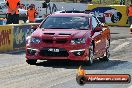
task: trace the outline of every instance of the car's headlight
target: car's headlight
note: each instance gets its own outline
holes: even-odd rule
[[[86,39],[84,38],[78,38],[71,40],[71,43],[74,44],[81,44],[86,43]]]
[[[40,38],[34,37],[31,38],[31,43],[40,43],[41,42]]]

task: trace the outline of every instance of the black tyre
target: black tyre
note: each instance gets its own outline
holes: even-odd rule
[[[27,63],[31,65],[35,65],[37,61],[38,60],[26,60]]]
[[[91,46],[90,44],[89,51],[89,55],[87,61],[88,61],[88,65],[91,66],[93,64],[94,54],[94,48],[93,43]]]

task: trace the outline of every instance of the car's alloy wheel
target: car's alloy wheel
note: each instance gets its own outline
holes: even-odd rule
[[[107,46],[105,54],[104,52],[104,57],[99,59],[101,60],[99,61],[109,61],[110,54],[109,47],[110,49],[110,44],[108,40],[107,41]]]
[[[26,60],[27,63],[31,65],[35,65],[37,61],[38,60]]]
[[[92,44],[89,48],[89,54],[88,58],[87,62],[88,60],[88,65],[92,66],[91,65],[93,64],[94,54],[94,48]]]

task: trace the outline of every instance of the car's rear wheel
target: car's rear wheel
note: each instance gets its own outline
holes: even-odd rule
[[[91,66],[93,64],[94,54],[94,46],[93,45],[94,44],[90,45],[89,50],[89,55],[87,61],[89,66]]]
[[[31,65],[35,65],[37,61],[38,60],[33,60],[29,59],[31,60],[26,60],[27,63]]]
[[[107,47],[105,52],[103,58],[99,58],[101,62],[102,61],[109,61],[110,53],[109,49],[110,47],[110,41],[107,40]]]

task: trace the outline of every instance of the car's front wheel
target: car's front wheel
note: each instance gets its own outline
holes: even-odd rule
[[[26,60],[27,63],[31,65],[35,65],[37,61],[38,60]]]
[[[91,46],[90,44],[89,51],[89,55],[87,61],[88,61],[88,65],[91,66],[93,64],[94,54],[94,48],[93,43]]]

